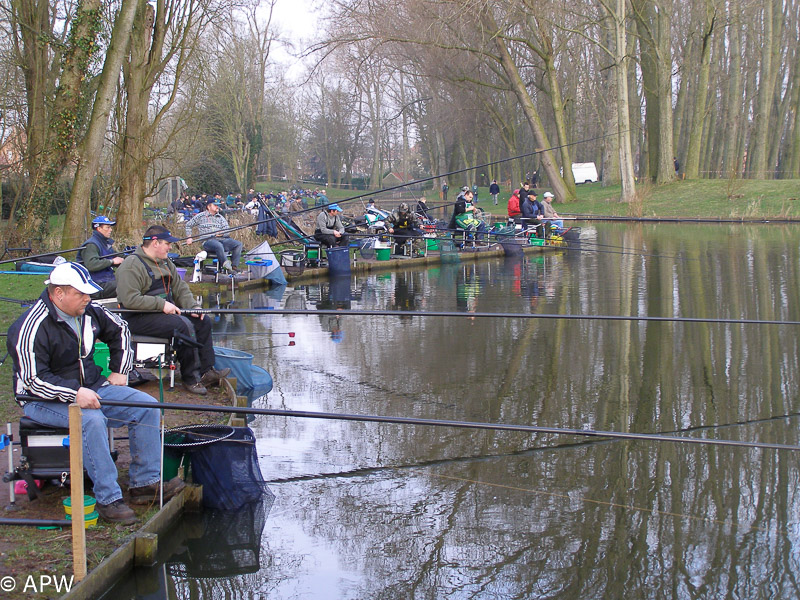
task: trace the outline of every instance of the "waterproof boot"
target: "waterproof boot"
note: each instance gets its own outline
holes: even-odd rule
[[[136,515],[130,507],[129,508],[121,498],[106,505],[99,503],[96,504],[96,509],[100,517],[105,521],[124,524],[131,524],[137,521]]]
[[[201,384],[207,388],[215,386],[219,384],[222,378],[227,377],[232,371],[228,368],[217,370],[213,367],[201,376]]]
[[[158,499],[161,482],[157,482],[146,486],[130,488],[130,503],[134,505],[147,505],[152,503]],[[163,498],[165,502],[184,489],[185,483],[177,476],[163,483]]]

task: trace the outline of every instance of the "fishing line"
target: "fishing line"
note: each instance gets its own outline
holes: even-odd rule
[[[363,309],[359,310],[319,309],[315,310],[301,309],[219,309],[215,308],[181,309],[185,314],[234,314],[303,315],[364,316],[420,317],[487,318],[536,319],[569,320],[626,321],[685,323],[701,323],[747,325],[800,325],[800,321],[757,319],[713,318],[669,317],[613,315],[554,314],[520,313],[461,312],[453,311],[427,311],[377,310]],[[131,313],[135,314],[160,313],[159,311],[146,311],[116,308],[106,308],[111,312],[123,314]]]
[[[736,521],[723,520],[710,517],[698,516],[670,511],[666,511],[633,505],[593,499],[581,496],[575,497],[568,494],[556,492],[549,492],[535,489],[470,479],[436,473],[431,473],[433,476],[454,481],[491,487],[514,491],[527,492],[566,500],[571,502],[576,499],[584,502],[612,508],[618,508],[662,516],[673,517],[724,526],[734,526],[738,528],[743,527]],[[746,525],[745,530],[750,531],[754,530],[768,533],[770,529],[753,525]],[[784,527],[777,527],[778,531],[783,534],[789,533]]]

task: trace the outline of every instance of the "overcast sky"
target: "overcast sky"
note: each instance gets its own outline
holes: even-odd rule
[[[291,39],[295,44],[295,53],[304,49],[309,45],[309,40],[314,38],[320,27],[320,21],[319,16],[324,12],[323,3],[318,0],[277,0],[274,10],[273,19],[283,33],[283,37]],[[273,58],[288,65],[287,77],[292,78],[299,76],[303,69],[288,53],[283,47],[275,47]]]

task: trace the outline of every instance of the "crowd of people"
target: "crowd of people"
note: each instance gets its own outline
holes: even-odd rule
[[[215,202],[223,211],[242,210],[250,212],[254,215],[258,214],[259,207],[263,205],[283,215],[309,209],[310,207],[321,206],[329,203],[325,189],[316,188],[314,189],[294,188],[277,192],[271,191],[267,193],[260,192],[250,189],[246,195],[229,193],[224,199],[221,193],[211,195],[204,193],[190,195],[186,193],[172,202],[169,209],[169,213],[180,213],[186,220],[206,209],[209,201]]]

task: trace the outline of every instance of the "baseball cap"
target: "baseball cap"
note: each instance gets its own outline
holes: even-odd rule
[[[110,219],[105,215],[101,215],[92,220],[92,226],[105,225],[109,225],[114,226],[117,222]]]
[[[218,204],[216,197],[213,197],[209,196],[206,201],[206,206],[210,205],[211,204]]]
[[[547,191],[549,192],[545,192],[543,195],[544,198],[554,198],[554,196],[551,192]]]
[[[92,280],[88,270],[82,265],[72,262],[65,262],[55,267],[46,281],[44,285],[65,285],[70,286],[82,293],[87,294],[93,294],[103,289]]]
[[[178,242],[179,239],[171,235],[169,231],[165,231],[149,236],[142,237],[144,241],[151,240],[165,240],[171,242]]]
[[[343,212],[341,208],[340,208],[338,204],[334,203],[327,206],[327,210],[332,210],[340,212]]]

